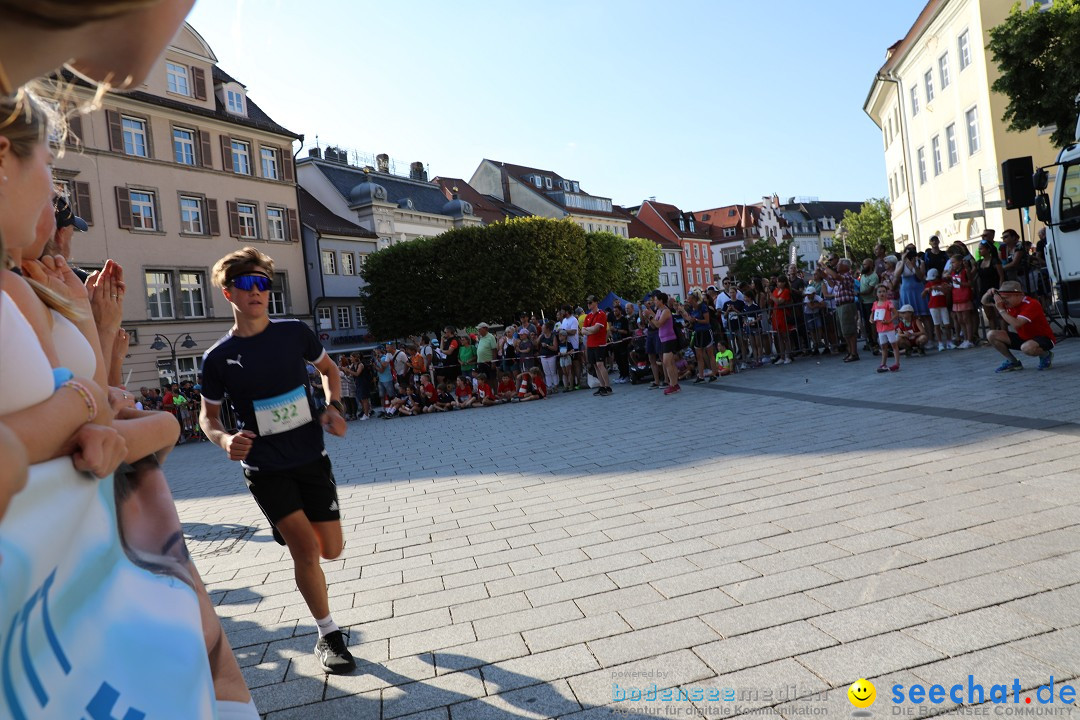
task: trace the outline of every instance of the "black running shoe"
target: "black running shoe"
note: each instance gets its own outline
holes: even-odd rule
[[[355,669],[356,665],[355,661],[347,649],[345,638],[341,630],[337,630],[319,639],[314,649],[315,656],[320,666],[326,673],[339,674],[349,672]]]
[[[603,395],[606,396],[613,394],[613,390],[614,389],[609,386],[605,386],[603,389]]]
[[[605,391],[604,387],[599,387],[594,391],[593,395],[596,396],[600,396],[605,394],[604,389]]]

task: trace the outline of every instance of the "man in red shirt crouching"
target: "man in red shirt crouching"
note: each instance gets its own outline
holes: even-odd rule
[[[991,345],[1007,359],[994,371],[1000,373],[1024,369],[1022,364],[1010,351],[1019,350],[1026,355],[1039,358],[1038,370],[1050,369],[1053,357],[1054,335],[1038,300],[1025,296],[1019,281],[1005,281],[999,289],[991,289],[982,298],[983,306],[994,306],[1008,329],[989,331],[987,338]]]

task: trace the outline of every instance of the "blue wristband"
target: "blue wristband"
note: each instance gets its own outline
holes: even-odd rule
[[[54,388],[54,392],[60,388],[65,383],[74,378],[74,374],[69,368],[64,367],[53,368]]]

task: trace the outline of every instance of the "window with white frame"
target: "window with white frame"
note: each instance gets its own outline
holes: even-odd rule
[[[679,227],[680,232],[685,232],[686,228],[685,226],[685,222],[684,218],[680,217],[678,221]]]
[[[696,260],[700,259],[699,250],[699,246],[696,244],[694,244],[693,249],[693,256],[695,260]]]
[[[169,319],[174,317],[172,297],[172,274],[168,271],[146,271],[145,277],[148,311],[148,318],[152,320]]]
[[[355,275],[354,255],[350,252],[341,252],[341,259],[342,275]]]
[[[660,282],[662,286],[669,286],[669,278],[668,273],[665,272],[660,274]]]
[[[662,267],[666,267],[668,264],[668,254],[666,253],[662,253],[661,256],[662,263]]]
[[[193,166],[196,165],[195,134],[193,130],[178,127],[173,129],[174,154],[176,163]]]
[[[548,177],[544,177],[545,184],[545,188],[548,189],[552,189],[553,185],[552,178]]]
[[[355,306],[356,326],[359,327],[364,327],[367,325],[366,320],[364,313],[363,307],[359,305]]]
[[[696,276],[696,280],[698,285],[704,284],[703,283],[703,278],[702,271],[699,267],[695,272]]]
[[[285,241],[285,212],[282,208],[272,207],[267,207],[267,236],[270,241]]]
[[[197,197],[185,196],[180,196],[181,222],[181,232],[189,234],[201,235],[205,234],[205,227],[203,218],[202,199]]]
[[[333,329],[332,312],[330,308],[326,307],[318,307],[316,316],[317,318],[318,329],[323,330],[329,330]]]
[[[333,251],[323,250],[321,254],[322,270],[324,274],[329,275],[337,274],[336,263],[336,255]]]
[[[237,203],[236,207],[237,209],[238,225],[241,238],[250,239],[257,239],[258,235],[257,230],[257,219],[256,208],[253,204]]]
[[[901,164],[899,172],[900,188],[900,193],[907,192],[906,179],[906,166],[903,164]]]
[[[340,306],[336,308],[338,329],[348,329],[352,327],[351,318],[351,308],[347,306]]]
[[[238,174],[251,175],[250,154],[250,147],[249,143],[243,141],[231,140],[231,146],[234,172]]]
[[[367,253],[357,253],[357,265],[358,271],[364,267],[366,261]]]
[[[279,179],[278,166],[277,151],[270,148],[261,148],[260,151],[262,174],[263,178],[275,180]]]
[[[722,260],[724,265],[730,268],[737,263],[741,255],[741,251],[737,248],[730,248],[722,250]]]
[[[927,172],[925,152],[925,148],[921,147],[917,151],[917,158],[919,175],[920,185],[924,184],[927,180]]]
[[[959,61],[959,68],[961,72],[970,65],[972,60],[969,39],[969,32],[966,30],[958,36],[957,42]]]
[[[723,237],[729,238],[736,237],[737,233],[736,228],[723,228]]]
[[[227,96],[227,108],[230,113],[241,115],[245,115],[244,104],[244,96],[239,92],[232,90],[228,90],[226,94]]]
[[[950,83],[949,65],[948,58],[948,52],[940,56],[938,60],[938,64],[940,87],[944,90]]]
[[[190,381],[196,383],[200,369],[202,356],[177,356],[177,370],[179,373],[179,378],[173,379],[171,369],[159,369],[159,376],[166,378],[175,383]]]
[[[934,100],[934,93],[933,74],[932,70],[927,70],[924,75],[924,84],[926,95],[926,101],[928,105]]]
[[[936,135],[932,139],[931,144],[932,158],[935,176],[940,175],[943,171],[943,167],[941,149],[940,136]]]
[[[949,168],[958,164],[959,158],[957,142],[956,137],[955,124],[950,124],[945,129]]]
[[[684,246],[684,251],[686,259],[690,259],[691,254],[691,250],[690,243],[685,243]]]
[[[166,61],[167,80],[168,92],[187,96],[191,96],[188,78],[188,69],[186,66]]]
[[[675,267],[677,264],[677,253],[669,253],[669,266]]]
[[[125,154],[140,157],[148,157],[148,153],[146,123],[144,120],[126,116],[122,116],[122,130]]]
[[[973,107],[965,113],[965,117],[967,126],[967,131],[969,151],[969,155],[972,155],[980,150],[981,145],[980,142],[977,108]]]
[[[198,318],[205,317],[204,289],[203,276],[200,272],[179,272],[181,303],[184,317],[191,318]]]
[[[916,84],[910,88],[911,117],[915,117],[919,111],[919,105],[918,88]]]
[[[286,288],[285,275],[282,273],[275,273],[268,296],[268,315],[275,316],[280,316],[285,315],[287,310],[286,299]]]
[[[132,220],[132,228],[138,230],[157,230],[157,225],[155,211],[155,196],[153,192],[141,190],[130,190],[129,195]]]

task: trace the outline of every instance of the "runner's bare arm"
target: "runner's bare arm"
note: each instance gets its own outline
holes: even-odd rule
[[[227,452],[230,460],[239,461],[245,459],[250,451],[255,434],[245,430],[232,434],[225,429],[220,417],[220,404],[212,403],[204,400],[201,404],[199,423],[203,431],[210,440]]]

